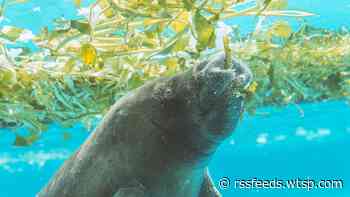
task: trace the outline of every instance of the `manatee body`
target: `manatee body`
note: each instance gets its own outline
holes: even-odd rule
[[[111,108],[97,128],[73,156],[65,162],[49,183],[37,196],[42,197],[216,197],[221,196],[211,181],[207,168],[208,163],[220,143],[232,133],[242,112],[243,104],[243,98],[237,93],[237,89],[247,84],[251,78],[250,70],[243,64],[235,61],[227,63],[224,53],[216,56],[211,60],[203,62],[183,73],[167,78],[162,78],[149,82],[117,101]]]

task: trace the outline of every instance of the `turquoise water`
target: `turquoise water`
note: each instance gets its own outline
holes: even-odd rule
[[[350,180],[350,160],[349,156],[350,144],[350,106],[343,101],[334,101],[311,104],[302,104],[303,115],[296,106],[289,106],[283,109],[269,108],[262,108],[258,116],[246,116],[241,123],[233,136],[224,142],[217,152],[209,167],[215,183],[224,196],[251,197],[259,196],[264,197],[350,197],[350,190],[348,184]],[[0,197],[26,197],[34,196],[64,161],[84,140],[89,135],[83,126],[78,124],[73,128],[63,128],[56,124],[52,124],[49,129],[39,141],[29,148],[21,148],[10,146],[15,137],[11,130],[0,129]],[[70,1],[34,0],[28,3],[11,8],[6,13],[7,18],[2,21],[0,25],[14,25],[30,29],[36,34],[41,27],[52,24],[52,19],[62,16],[69,18],[77,18],[77,13]],[[320,16],[308,18],[307,22],[315,26],[336,29],[350,25],[350,1],[344,0],[323,1],[319,0],[297,0],[290,2],[290,7],[316,13]],[[344,189],[314,189],[310,191],[303,189],[243,189],[235,188],[235,179],[281,179],[286,180],[299,178],[304,179],[308,178],[317,180],[326,179],[340,179],[344,181]],[[254,17],[231,20],[229,24],[243,24],[240,28],[249,33],[254,27],[251,22],[258,19]],[[219,181],[224,177],[230,178],[230,184],[225,188],[219,188]],[[69,131],[72,135],[70,140],[63,140],[62,131]],[[296,19],[290,19],[296,29],[298,24]]]
[[[273,21],[280,20],[288,20],[295,29],[300,26],[301,23],[306,22],[311,25],[315,27],[328,28],[326,29],[337,30],[343,27],[350,27],[350,11],[349,13],[350,5],[350,0],[335,0],[331,1],[319,0],[288,0],[289,9],[294,10],[300,10],[308,12],[315,14],[315,16],[304,18],[278,17],[272,17],[266,20],[263,26],[269,26]],[[256,17],[242,17],[227,22],[233,25],[242,24],[238,27],[244,32],[250,32],[254,30],[257,19]]]
[[[350,148],[350,106],[344,102],[323,102],[325,103],[305,104],[300,106],[304,112],[304,116],[302,116],[298,108],[293,105],[283,109],[270,108],[262,109],[261,112],[267,112],[271,115],[254,117],[247,116],[242,122],[235,134],[222,145],[216,154],[210,166],[212,170],[215,181],[218,183],[221,177],[227,177],[231,179],[231,184],[229,188],[222,191],[225,196],[253,197],[257,196],[268,197],[350,197],[350,188],[348,185],[350,181],[350,172],[349,168],[350,164],[349,152]],[[288,189],[252,190],[235,188],[234,183],[235,179],[252,179],[255,178],[268,180],[277,178],[281,180],[286,180],[299,178],[304,179],[308,178],[316,180],[329,179],[340,179],[344,181],[344,185],[343,189],[315,189],[308,191],[305,189]]]
[[[72,0],[63,0],[59,1],[55,0],[32,0],[25,4],[20,4],[9,8],[6,12],[6,19],[1,22],[0,26],[7,25],[13,25],[29,29],[36,33],[40,32],[40,29],[45,26],[52,27],[52,20],[59,17],[72,18],[77,18],[79,14],[72,3]],[[317,16],[310,17],[305,20],[310,24],[317,27],[322,27],[332,29],[338,29],[344,26],[349,28],[350,24],[350,0],[335,0],[331,1],[319,0],[289,0],[289,9],[301,10],[314,13]],[[240,29],[245,32],[249,32],[255,29],[254,23],[258,19],[255,17],[241,17],[227,22],[234,25],[245,24],[240,26]],[[290,20],[294,27],[297,27],[301,19],[289,18],[281,18]],[[83,7],[94,0],[87,0],[83,2]],[[278,20],[273,18],[269,21]]]
[[[228,177],[231,181],[230,187],[220,190],[225,196],[252,197],[258,196],[267,197],[349,197],[350,189],[347,185],[350,181],[350,160],[348,151],[350,150],[350,106],[342,101],[311,104],[304,104],[300,106],[304,112],[303,117],[297,107],[291,106],[282,109],[270,108],[264,108],[260,110],[261,116],[246,116],[232,137],[224,142],[215,155],[209,167],[214,180],[217,185],[222,177]],[[82,125],[77,125],[73,128],[65,129],[54,123],[40,140],[30,148],[15,148],[9,145],[15,138],[10,131],[0,130],[0,178],[0,197],[14,197],[33,196],[44,185],[63,162],[84,140],[89,135]],[[298,178],[303,179],[309,178],[318,180],[325,179],[341,179],[345,182],[343,189],[316,189],[308,192],[304,189],[288,189],[253,190],[234,188],[235,179],[250,179],[254,178],[265,179],[293,179]],[[62,136],[62,130],[72,132],[72,140],[65,141]]]

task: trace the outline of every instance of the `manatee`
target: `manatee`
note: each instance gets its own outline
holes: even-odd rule
[[[252,77],[250,70],[245,64],[232,58],[227,58],[224,53],[219,53],[208,60],[202,62],[188,70],[171,77],[164,77],[148,82],[121,98],[112,106],[96,129],[83,144],[62,166],[50,181],[36,196],[41,197],[217,197],[221,196],[211,179],[207,167],[209,162],[221,142],[229,136],[234,130],[243,110],[243,97],[240,90],[248,84]]]

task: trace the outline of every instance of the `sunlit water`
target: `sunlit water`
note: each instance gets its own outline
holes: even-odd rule
[[[350,169],[350,159],[349,155],[350,145],[350,106],[343,101],[329,102],[301,105],[302,110],[295,106],[290,106],[281,109],[271,108],[260,109],[260,114],[266,115],[246,116],[232,137],[224,142],[215,155],[210,165],[211,174],[217,186],[224,196],[251,197],[249,196],[275,197],[350,197]],[[63,128],[56,124],[52,124],[49,129],[37,143],[28,148],[20,148],[11,146],[15,137],[11,130],[0,129],[0,197],[19,197],[34,196],[64,161],[87,137],[88,133],[79,123],[73,128]],[[62,16],[69,18],[77,18],[77,13],[70,1],[44,0],[34,0],[27,4],[16,6],[6,12],[7,18],[2,20],[1,25],[15,25],[30,29],[36,34],[42,26],[52,25],[52,19]],[[312,0],[306,1],[299,0],[290,2],[290,7],[316,13],[320,15],[306,20],[314,26],[336,29],[350,25],[350,1],[344,0],[325,1],[319,0]],[[235,188],[235,179],[254,179],[281,179],[286,180],[299,178],[304,179],[342,179],[344,183],[344,189],[315,189],[308,192],[304,189],[249,189]],[[251,22],[258,20],[254,17],[247,19],[236,19],[228,22],[232,24],[245,24],[240,28],[247,32],[255,29]],[[219,180],[224,177],[230,178],[230,183],[224,188],[219,187]],[[69,131],[72,135],[70,140],[63,140],[62,131]],[[291,18],[294,28],[297,28],[297,20]]]

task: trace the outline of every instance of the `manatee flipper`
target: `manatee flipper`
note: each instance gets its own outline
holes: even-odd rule
[[[143,185],[138,182],[139,181],[134,180],[131,184],[126,187],[119,188],[117,192],[112,196],[114,197],[146,197],[145,193],[145,189]]]
[[[201,188],[199,197],[222,197],[222,196],[216,188],[210,176],[208,168],[206,168],[204,174],[205,172],[203,182]]]

